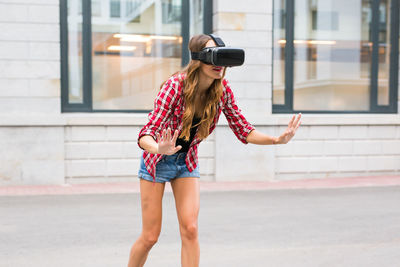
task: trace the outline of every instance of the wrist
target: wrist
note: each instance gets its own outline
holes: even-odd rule
[[[159,154],[158,144],[155,144],[154,149],[155,153],[154,151],[154,154]]]
[[[279,144],[279,137],[273,137],[273,143],[274,145]]]
[[[149,149],[146,149],[149,153],[154,154],[159,154],[158,149],[158,144],[153,144],[149,147],[147,148]]]

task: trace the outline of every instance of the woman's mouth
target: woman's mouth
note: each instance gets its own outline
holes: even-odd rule
[[[217,72],[219,72],[224,68],[220,67],[213,67],[213,70]]]

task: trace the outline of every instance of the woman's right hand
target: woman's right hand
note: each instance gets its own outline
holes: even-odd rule
[[[175,130],[173,137],[171,139],[171,130],[169,127],[168,130],[163,129],[161,136],[157,132],[158,152],[156,153],[161,154],[170,155],[174,154],[182,148],[182,146],[178,145],[180,146],[175,147],[177,138],[178,138],[178,130]]]

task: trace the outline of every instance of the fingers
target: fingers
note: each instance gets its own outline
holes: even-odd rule
[[[300,125],[301,123],[301,115],[303,114],[299,113],[297,118],[293,124],[294,131],[296,131]]]
[[[175,130],[174,133],[173,137],[172,142],[175,144],[179,134],[178,130]]]
[[[159,142],[173,142],[175,144],[176,141],[179,135],[179,131],[177,130],[174,131],[174,134],[175,135],[171,136],[172,133],[171,128],[169,128],[161,131],[161,135],[158,133],[156,133],[158,143]]]
[[[301,124],[301,120],[296,127],[295,130],[297,130]]]
[[[293,124],[293,127],[297,128],[298,125],[300,121],[301,117],[301,113],[299,113],[296,119]]]
[[[294,135],[295,135],[296,131],[301,124],[301,114],[300,112],[297,116],[295,115],[294,114],[290,121],[286,130],[281,136],[284,141],[282,143],[286,144],[287,143],[291,140]]]
[[[166,129],[162,130],[161,135],[160,137],[160,134],[155,134],[157,135],[157,139],[160,141],[171,141],[171,130],[169,127],[166,131]]]
[[[178,146],[174,148],[174,153],[175,153],[181,149],[182,147],[183,146],[179,145]]]
[[[161,135],[161,141],[165,141],[167,138],[165,135],[165,130],[166,129],[162,130]]]
[[[292,118],[289,122],[288,127],[292,127],[295,117],[295,116],[294,114]]]
[[[167,130],[167,134],[166,138],[168,138],[165,140],[170,141],[171,141],[171,130],[169,127]]]
[[[290,121],[288,125],[288,128],[293,128],[294,130],[298,128],[300,121],[301,117],[301,113],[299,113],[296,117],[296,113],[295,116],[294,114]]]

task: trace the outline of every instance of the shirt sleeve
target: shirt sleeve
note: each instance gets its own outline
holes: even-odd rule
[[[246,138],[251,131],[255,129],[255,127],[249,123],[246,119],[241,113],[241,109],[239,109],[235,102],[235,98],[231,89],[225,79],[224,83],[225,89],[225,102],[223,107],[223,111],[226,118],[230,127],[235,135],[242,143],[247,144]]]
[[[156,133],[160,134],[161,130],[165,128],[171,115],[173,111],[177,96],[177,90],[175,87],[175,83],[170,79],[163,85],[156,97],[154,103],[154,109],[148,114],[149,122],[140,130],[137,143],[140,148],[143,149],[139,143],[140,138],[145,135],[149,135],[153,137],[153,139],[157,141]]]

